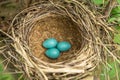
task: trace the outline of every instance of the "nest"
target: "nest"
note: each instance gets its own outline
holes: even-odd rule
[[[110,44],[112,43],[112,39],[110,33],[113,30],[109,27],[108,27],[105,21],[101,19],[95,14],[84,4],[75,0],[74,0],[70,2],[69,3],[63,0],[63,1],[52,2],[46,1],[48,2],[42,2],[26,9],[21,12],[17,15],[15,17],[11,25],[9,34],[12,36],[8,36],[12,39],[12,43],[8,43],[9,47],[6,53],[8,53],[7,56],[11,57],[11,61],[16,67],[17,65],[17,70],[23,71],[30,80],[57,80],[55,79],[62,80],[80,80],[83,76],[84,75],[93,70],[94,70],[97,65],[104,59],[105,55],[105,54],[109,53],[111,48],[109,46],[109,50],[104,44]],[[42,46],[43,41],[48,38],[52,37],[56,38],[59,41],[68,41],[72,44],[72,48],[68,51],[67,52],[63,52],[58,59],[52,60],[48,58],[44,55],[45,51],[45,50]]]

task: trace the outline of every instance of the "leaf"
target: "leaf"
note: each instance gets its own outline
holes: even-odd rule
[[[0,64],[0,73],[3,72],[3,66],[4,65]]]
[[[116,6],[118,7],[113,8],[111,12],[111,16],[112,15],[120,14],[120,6]]]
[[[116,21],[119,25],[120,23],[120,6],[115,7],[113,10],[112,8],[110,19],[109,17],[108,22],[112,22]]]
[[[99,5],[100,5],[104,3],[104,0],[92,0],[94,4]]]
[[[120,64],[116,61],[115,61],[110,63],[111,69],[108,73],[111,80],[115,80],[114,79],[118,77],[116,76],[118,72],[118,76],[120,73],[120,66],[119,68]],[[117,72],[116,73],[116,71],[117,71]]]
[[[6,75],[1,75],[0,78],[0,80],[14,80],[12,76],[8,74],[4,74]]]
[[[4,74],[4,66],[5,65],[1,64],[2,61],[0,56],[0,80],[15,80],[13,76],[14,75],[8,74],[7,73],[6,71],[5,73],[7,74]]]
[[[119,31],[120,31],[120,26],[116,26],[115,28]]]
[[[119,14],[117,13],[111,16],[111,18],[114,18],[119,19],[120,17],[120,11]]]
[[[108,21],[109,22],[113,22],[117,19],[114,17],[113,18],[109,18]]]
[[[117,0],[118,4],[120,4],[120,0]]]
[[[114,34],[114,40],[113,38],[114,43],[116,43],[120,44],[120,34]]]
[[[100,80],[106,80],[106,78],[108,78],[109,76],[110,80],[119,80],[117,79],[117,75],[120,75],[120,67],[119,66],[120,66],[120,64],[117,61],[111,61],[109,63],[110,68],[103,68],[103,70],[102,73],[100,74]],[[120,76],[119,76],[120,79]],[[117,72],[116,71],[117,71]],[[107,80],[108,80],[108,79]]]
[[[100,80],[105,80],[105,75],[104,74],[100,74]]]
[[[108,72],[109,76],[112,78],[114,78],[116,75],[115,76],[116,72],[115,65],[116,64],[112,63],[110,64],[111,68]]]

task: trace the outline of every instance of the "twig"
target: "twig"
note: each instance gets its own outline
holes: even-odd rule
[[[24,0],[24,2],[27,8],[28,7],[29,7],[32,2],[32,0]]]
[[[103,15],[104,18],[108,18],[112,10],[115,6],[115,4],[118,2],[115,0],[109,0],[109,1],[104,10],[103,13],[104,17]]]

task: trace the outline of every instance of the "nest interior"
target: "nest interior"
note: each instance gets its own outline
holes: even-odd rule
[[[49,62],[58,62],[68,60],[72,58],[76,57],[77,51],[80,50],[82,41],[81,37],[81,33],[78,31],[77,27],[78,27],[70,18],[66,16],[62,16],[55,14],[50,14],[48,15],[44,18],[39,20],[33,27],[29,35],[30,35],[29,38],[29,45],[32,51],[33,55],[34,55],[41,60]],[[55,59],[53,60],[45,56],[45,52],[46,50],[42,45],[43,41],[49,38],[55,38],[59,41],[69,41],[71,43],[72,47],[69,51],[68,51],[61,53],[60,57],[57,59]]]

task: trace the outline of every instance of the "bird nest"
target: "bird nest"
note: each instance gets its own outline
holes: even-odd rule
[[[68,3],[63,0],[64,1],[56,2],[42,2],[26,9],[22,11],[18,14],[14,18],[9,31],[10,36],[9,37],[12,41],[13,42],[9,42],[6,53],[8,53],[7,56],[11,57],[11,61],[15,66],[18,70],[23,71],[30,80],[51,80],[55,79],[68,80],[74,80],[72,79],[78,80],[84,75],[91,71],[104,59],[105,55],[105,54],[109,53],[111,48],[107,47],[103,44],[110,44],[112,43],[112,39],[110,33],[112,34],[112,28],[108,27],[105,21],[101,19],[95,14],[86,6],[82,3],[74,0],[69,3]],[[69,51],[61,53],[60,57],[57,59],[49,59],[49,58],[45,56],[45,50],[42,46],[43,41],[50,37],[55,38],[59,41],[68,41],[71,43],[72,47]]]

